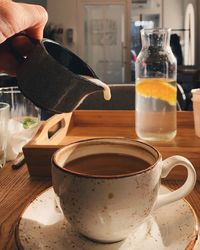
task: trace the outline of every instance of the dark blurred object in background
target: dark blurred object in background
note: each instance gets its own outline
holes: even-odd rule
[[[176,34],[172,34],[170,40],[170,44],[172,51],[175,56],[177,60],[177,65],[183,65],[183,57],[182,50],[180,42],[180,37]]]
[[[17,86],[17,81],[16,77],[12,76],[2,73],[1,75],[0,73],[0,87],[10,87]]]
[[[52,24],[53,23],[48,23],[45,27],[43,35],[45,39],[46,38],[47,38],[57,42],[61,44],[63,43],[63,33],[64,31],[62,25]]]

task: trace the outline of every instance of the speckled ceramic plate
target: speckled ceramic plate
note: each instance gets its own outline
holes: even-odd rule
[[[195,213],[190,204],[183,199],[159,209],[142,224],[136,231],[132,232],[128,238],[124,241],[112,244],[102,244],[91,241],[73,231],[67,221],[64,219],[62,214],[55,205],[53,188],[50,188],[37,197],[25,210],[22,215],[16,230],[16,238],[19,249],[26,249],[24,250],[37,249],[76,250],[161,250],[191,250],[197,247],[198,235],[198,221]],[[166,187],[161,186],[161,193],[170,192]]]

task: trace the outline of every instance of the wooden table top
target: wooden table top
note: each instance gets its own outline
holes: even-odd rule
[[[51,186],[51,178],[45,177],[30,177],[26,165],[17,170],[13,170],[11,167],[11,162],[8,162],[4,168],[0,170],[0,249],[16,249],[15,233],[15,229],[19,220],[20,216],[25,208],[43,191],[47,188]],[[200,164],[200,138],[196,137],[194,132],[193,117],[192,112],[180,112],[178,115],[178,137],[180,141],[181,134],[184,138],[181,142],[181,147],[179,143],[176,144],[176,139],[173,143],[173,149],[169,152],[175,154],[180,154],[182,153],[181,149],[183,147],[183,153],[186,152],[187,157],[193,162],[198,174],[198,179],[195,187],[191,194],[186,197],[186,198],[194,209],[199,219],[200,219],[200,180],[199,176]],[[180,171],[179,176],[183,176],[183,178],[176,179],[176,173],[171,173],[166,179],[163,184],[173,189],[175,189],[181,185],[184,181],[184,176],[180,170],[177,171]],[[161,147],[164,147],[163,143]]]

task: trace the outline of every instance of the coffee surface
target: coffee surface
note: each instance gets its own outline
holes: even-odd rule
[[[77,173],[90,175],[97,176],[111,176],[120,175],[138,172],[147,169],[150,165],[149,163],[142,159],[136,157],[123,154],[104,153],[106,154],[100,154],[85,156],[78,159],[76,159],[66,164],[64,167],[66,169]]]

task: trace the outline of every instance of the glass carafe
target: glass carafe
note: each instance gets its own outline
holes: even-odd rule
[[[153,141],[164,141],[173,139],[175,137],[177,128],[176,119],[176,107],[177,89],[176,85],[177,71],[177,64],[175,56],[174,56],[170,47],[170,29],[141,29],[142,48],[138,56],[136,63],[136,124],[135,124],[137,136],[143,139]]]

